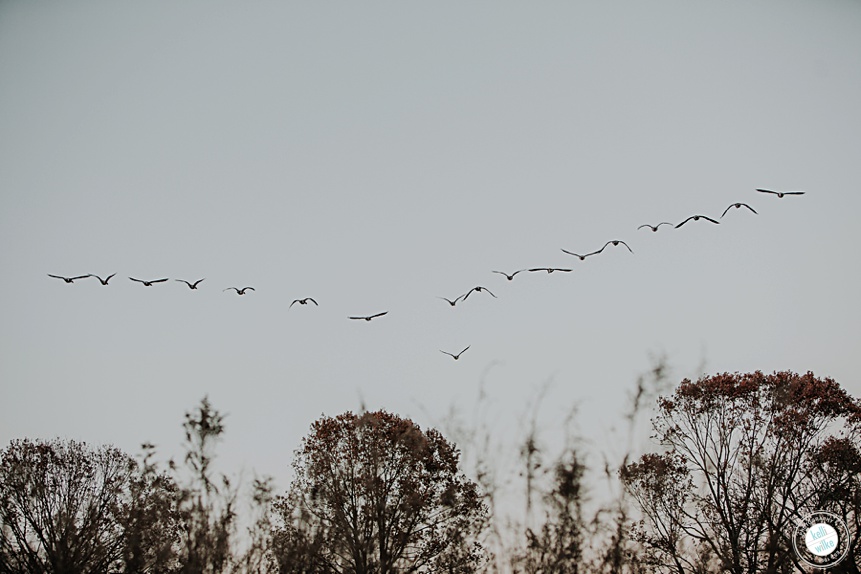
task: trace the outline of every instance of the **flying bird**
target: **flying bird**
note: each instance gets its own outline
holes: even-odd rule
[[[673,225],[669,222],[662,222],[654,226],[647,224],[642,225],[637,228],[638,230],[647,227],[651,229],[654,232],[658,231],[658,228],[662,225]]]
[[[525,271],[526,270],[522,269],[509,274],[501,271],[491,271],[494,273],[500,274],[504,275],[510,282],[518,273]]]
[[[530,272],[536,272],[545,271],[549,274],[555,271],[566,272],[571,272],[573,269],[557,268],[532,268],[527,270]]]
[[[449,303],[451,305],[450,306],[454,307],[458,301],[462,298],[466,298],[462,295],[457,297],[456,296],[455,300],[451,300],[445,297],[437,297]]]
[[[715,224],[719,224],[719,222],[710,218],[706,216],[700,215],[694,215],[689,217],[679,224],[674,227],[679,228],[689,221],[693,220],[696,221],[702,218]]]
[[[222,291],[227,291],[231,289],[235,290],[238,295],[245,295],[246,291],[249,290],[254,291],[256,290],[252,287],[244,287],[240,289],[236,287],[230,287],[225,289]]]
[[[466,350],[470,348],[470,345],[463,349],[463,350],[456,354],[453,354],[449,352],[441,350],[439,351],[450,356],[455,360],[458,360],[460,357]]]
[[[206,278],[202,278],[192,283],[188,281],[179,279],[176,279],[176,281],[185,283],[190,289],[195,290],[197,289],[197,285],[205,279]]]
[[[150,287],[155,283],[159,283],[163,282],[168,281],[168,278],[166,278],[155,280],[149,280],[149,281],[138,279],[131,277],[129,277],[129,279],[136,282],[143,283],[145,287]]]
[[[578,257],[581,261],[590,256],[599,253],[600,251],[584,254],[578,254],[564,249],[560,249],[565,253],[574,256]]]
[[[490,290],[485,287],[479,286],[474,287],[465,294],[461,296],[465,301],[473,291],[478,292],[486,292],[495,298],[499,298],[490,291]]]
[[[758,214],[757,213],[753,208],[748,205],[744,203],[737,203],[731,204],[729,207],[728,206],[721,216],[722,219],[730,209],[735,208],[739,208],[744,207],[748,209],[754,213],[754,214]]]
[[[295,303],[299,303],[300,305],[304,305],[308,304],[309,301],[313,303],[314,303],[315,306],[319,306],[318,303],[312,298],[308,297],[306,298],[293,300],[293,301],[288,308],[292,307]]]
[[[620,244],[624,245],[629,251],[629,252],[633,254],[633,252],[629,246],[623,241],[619,240],[612,240],[605,243],[605,244],[601,249],[594,253],[600,253],[604,251],[604,249],[610,245],[617,246]]]
[[[103,279],[97,275],[93,274],[90,274],[89,276],[97,278],[101,283],[103,286],[107,286],[109,281],[112,277],[116,275],[116,273],[114,273],[110,275]]]
[[[48,274],[49,277],[61,279],[65,281],[67,283],[72,283],[76,280],[85,278],[90,277],[90,274],[86,275],[71,277],[58,276],[56,275]]]
[[[606,248],[607,246],[612,245],[617,246],[622,243],[632,254],[633,252],[631,249],[624,241],[618,240],[611,240],[606,243],[602,248],[596,251],[590,253],[584,254],[579,254],[563,249],[562,250],[564,253],[578,257],[581,261],[590,256],[602,253]]]
[[[767,193],[777,195],[779,199],[787,195],[801,195],[805,193],[804,191],[776,191],[765,189],[759,189],[759,188],[755,190],[763,193]]]
[[[373,319],[387,314],[387,311],[383,312],[368,316],[350,316],[349,319],[356,320],[361,320],[370,321]]]

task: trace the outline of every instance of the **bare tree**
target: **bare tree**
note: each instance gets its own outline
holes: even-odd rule
[[[119,501],[127,498],[129,486],[136,469],[135,461],[115,447],[92,448],[83,443],[72,441],[31,441],[26,439],[12,441],[2,452],[0,467],[0,568],[3,572],[71,574],[101,573],[121,568],[124,544],[124,531],[119,518],[123,511]]]

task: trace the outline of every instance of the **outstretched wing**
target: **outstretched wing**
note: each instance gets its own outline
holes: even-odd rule
[[[383,312],[379,313],[369,316],[370,320],[371,319],[382,316],[387,314],[387,310]]]
[[[689,221],[693,220],[695,216],[690,216],[682,222],[675,226],[677,229],[681,227]]]
[[[149,282],[151,283],[158,283],[165,282],[169,280],[169,278],[161,278],[163,279],[153,280]]]
[[[317,302],[312,298],[308,297],[310,298],[305,299],[315,304],[315,306],[319,306]]]
[[[130,280],[141,283],[146,283],[146,281],[131,277],[129,277]]]
[[[582,259],[588,256],[589,254],[582,255],[563,249],[560,250],[564,252],[564,253],[581,258]]]

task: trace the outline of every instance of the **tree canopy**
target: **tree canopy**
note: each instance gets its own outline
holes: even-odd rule
[[[287,495],[278,499],[276,508],[282,524],[275,536],[275,548],[281,572],[322,572],[364,574],[381,574],[413,572],[474,572],[481,562],[482,549],[473,536],[481,527],[486,513],[477,486],[458,471],[459,451],[435,429],[424,431],[411,421],[383,411],[358,414],[348,412],[336,417],[324,417],[314,422],[294,459],[295,479]]]
[[[796,523],[814,510],[829,510],[846,519],[852,532],[852,556],[838,567],[857,573],[859,521],[861,517],[859,474],[861,467],[861,404],[831,379],[780,371],[770,375],[757,372],[746,374],[721,374],[681,383],[672,395],[660,400],[652,428],[664,452],[647,454],[623,468],[620,475],[644,515],[638,535],[653,568],[661,572],[689,573],[716,570],[736,574],[805,572],[791,544]]]

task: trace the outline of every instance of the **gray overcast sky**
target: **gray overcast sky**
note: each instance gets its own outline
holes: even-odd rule
[[[470,409],[483,375],[502,428],[547,379],[554,383],[544,415],[549,422],[579,402],[583,433],[599,433],[618,419],[625,394],[652,354],[666,353],[679,377],[695,374],[703,357],[707,372],[787,369],[833,377],[858,397],[861,320],[858,214],[861,210],[861,5],[856,1],[590,2],[206,2],[1,2],[0,21],[0,445],[13,438],[62,436],[136,450],[150,440],[167,456],[180,448],[182,415],[206,395],[229,417],[221,463],[275,475],[286,488],[291,454],[315,417],[358,408],[360,398],[428,425],[455,404]],[[718,226],[701,222],[653,233],[636,227],[701,213],[715,218],[737,200],[751,204],[760,215],[733,209]],[[490,271],[570,265],[572,274],[520,274],[511,283]],[[174,281],[147,289],[126,277],[206,279],[195,292]],[[559,250],[590,251],[617,237],[630,244],[582,262]],[[92,278],[70,285],[46,276],[118,273],[107,288]],[[436,297],[458,295],[483,284],[500,298],[475,294],[454,309]],[[754,187],[808,191],[805,196],[779,198],[754,192]],[[368,323],[346,318],[385,310],[390,314]],[[233,285],[257,288],[243,298],[221,290]],[[471,347],[456,363],[438,350],[457,351]],[[321,306],[287,306],[309,295]]]

